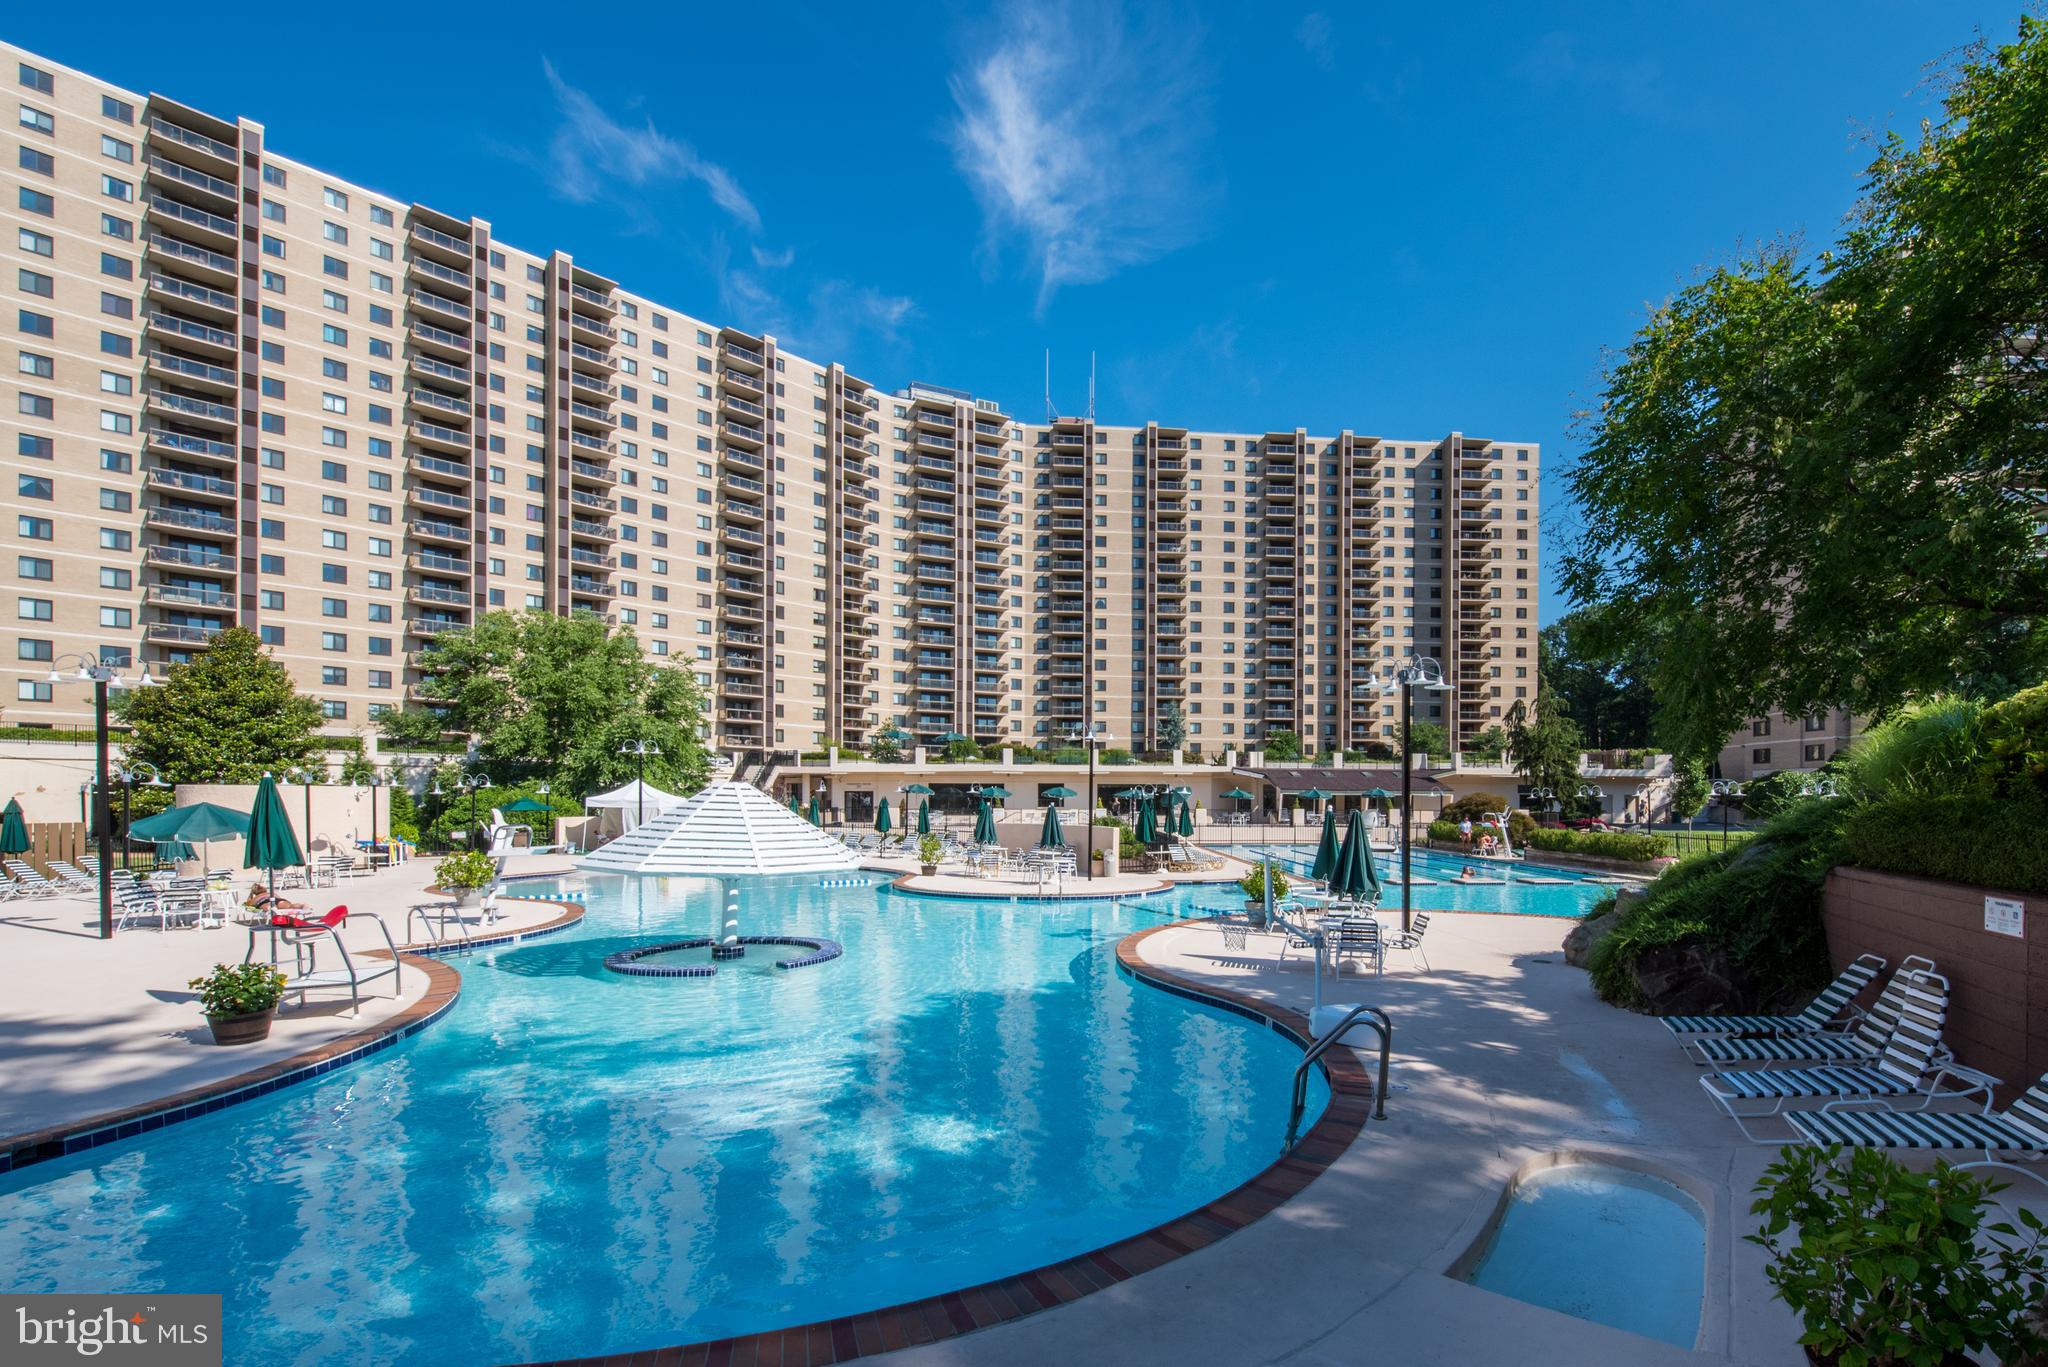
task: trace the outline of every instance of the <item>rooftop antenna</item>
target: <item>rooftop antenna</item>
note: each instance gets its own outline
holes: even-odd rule
[[[1055,420],[1057,416],[1051,396],[1050,373],[1050,349],[1048,347],[1045,353],[1045,391],[1044,398],[1047,420],[1049,424]]]
[[[1092,425],[1096,414],[1096,354],[1091,350],[1087,416]]]

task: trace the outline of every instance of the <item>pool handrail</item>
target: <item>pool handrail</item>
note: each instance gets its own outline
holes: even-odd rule
[[[1355,1005],[1349,1009],[1336,1025],[1311,1041],[1294,1075],[1289,1125],[1284,1147],[1291,1148],[1296,1140],[1299,1123],[1306,1106],[1307,1080],[1308,1070],[1331,1048],[1342,1041],[1344,1035],[1356,1023],[1374,1030],[1379,1040],[1379,1065],[1375,1099],[1374,1118],[1384,1120],[1393,1026],[1383,1009],[1368,1005]],[[1361,1020],[1365,1016],[1377,1017],[1374,1021]]]

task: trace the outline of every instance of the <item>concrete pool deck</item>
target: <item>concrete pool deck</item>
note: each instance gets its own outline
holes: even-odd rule
[[[172,1097],[309,1053],[394,1021],[421,1001],[430,975],[410,961],[402,970],[397,997],[387,976],[366,985],[359,1015],[350,1016],[346,992],[319,992],[279,1014],[266,1041],[228,1048],[214,1045],[187,982],[220,962],[240,963],[250,944],[245,928],[132,928],[99,940],[97,901],[84,895],[0,904],[0,1142]],[[420,859],[327,887],[286,890],[284,895],[318,913],[340,904],[382,916],[395,942],[404,947],[408,908],[426,900],[436,860]],[[502,898],[499,932],[530,930],[563,914],[557,904]],[[569,861],[557,856],[515,856],[507,865],[508,878],[569,869]],[[372,922],[356,921],[342,932],[349,952],[382,950],[385,942]]]
[[[1433,911],[1426,948],[1436,971],[1424,975],[1395,952],[1385,976],[1324,977],[1324,1001],[1382,1005],[1394,1022],[1394,1064],[1385,1120],[1374,1120],[1309,1187],[1267,1215],[1205,1248],[1068,1304],[957,1338],[884,1355],[909,1367],[972,1363],[1001,1367],[1099,1360],[1176,1367],[1189,1361],[1272,1364],[1616,1364],[1737,1363],[1763,1367],[1803,1367],[1796,1318],[1772,1297],[1762,1250],[1747,1243],[1749,1191],[1777,1149],[1749,1144],[1704,1099],[1689,1065],[1658,1022],[1599,1003],[1582,971],[1565,965],[1558,946],[1570,923],[1553,918]],[[1484,1230],[1506,1186],[1526,1163],[1562,1149],[1673,1172],[1711,1198],[1704,1351],[1689,1351],[1483,1291],[1442,1275]],[[1186,984],[1306,1011],[1314,991],[1310,961],[1296,951],[1277,963],[1278,940],[1251,934],[1244,950],[1227,949],[1215,923],[1191,923],[1154,932],[1135,947],[1137,958]]]

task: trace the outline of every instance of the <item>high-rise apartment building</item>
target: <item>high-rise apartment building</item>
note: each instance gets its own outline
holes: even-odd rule
[[[632,627],[651,656],[697,672],[718,744],[733,750],[803,749],[897,725],[925,743],[956,735],[1024,744],[1060,739],[1091,718],[1119,745],[1154,749],[1176,707],[1190,747],[1214,752],[1290,729],[1311,749],[1364,747],[1394,736],[1396,703],[1365,685],[1410,652],[1440,657],[1456,691],[1417,699],[1460,743],[1536,692],[1538,448],[1454,433],[1424,442],[1290,429],[1214,433],[1063,417],[1027,423],[987,398],[919,383],[892,392],[735,327],[705,323],[629,291],[559,250],[536,255],[494,238],[489,221],[399,202],[275,153],[257,124],[118,89],[12,48],[0,48],[16,114],[7,161],[6,478],[14,496],[1,572],[12,576],[10,724],[76,724],[90,715],[81,687],[47,681],[50,660],[74,652],[158,667],[189,659],[229,624],[257,629],[342,732],[403,704],[433,665],[435,639],[493,609],[590,610]]]

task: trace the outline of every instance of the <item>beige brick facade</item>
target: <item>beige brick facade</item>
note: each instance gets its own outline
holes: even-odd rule
[[[1294,729],[1312,749],[1361,747],[1393,736],[1395,704],[1362,684],[1411,652],[1439,656],[1458,691],[1417,701],[1459,744],[1536,690],[1539,450],[1452,433],[1423,441],[1284,428],[1224,433],[1066,418],[1031,424],[970,393],[915,383],[893,391],[631,293],[560,251],[535,255],[496,240],[489,223],[391,199],[273,152],[260,126],[112,87],[10,47],[2,49],[16,119],[7,156],[6,473],[15,513],[0,529],[14,586],[7,723],[74,725],[90,714],[82,689],[45,680],[47,657],[78,651],[161,666],[186,659],[231,623],[259,629],[341,733],[365,728],[418,684],[437,636],[489,609],[593,610],[633,627],[652,657],[693,668],[711,698],[715,740],[729,750],[804,750],[896,725],[928,744],[954,733],[1018,744],[1058,740],[1091,718],[1121,747],[1159,749],[1161,718],[1178,705],[1191,749],[1214,752]]]

